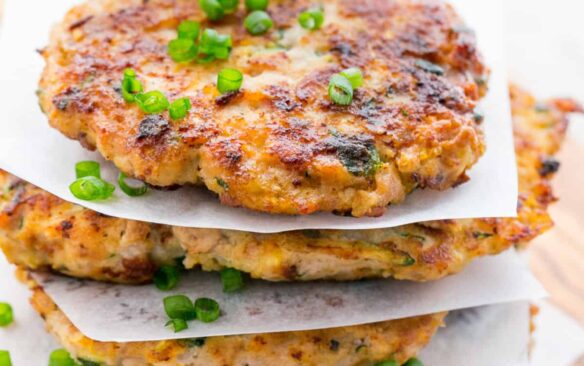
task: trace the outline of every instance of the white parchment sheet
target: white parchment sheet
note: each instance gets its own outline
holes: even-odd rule
[[[49,127],[46,119],[38,107],[35,92],[44,61],[34,50],[47,44],[49,30],[52,24],[60,20],[68,8],[78,1],[66,0],[36,1],[30,0],[6,0],[5,27],[0,37],[0,109],[2,113],[0,124],[0,167],[63,198],[112,216],[180,226],[230,229],[257,232],[275,232],[310,228],[361,229],[390,227],[409,223],[440,219],[483,217],[508,217],[516,215],[517,179],[513,146],[504,58],[502,50],[503,37],[500,1],[478,1],[458,0],[454,2],[467,21],[477,31],[480,45],[493,72],[489,94],[481,108],[486,114],[484,125],[488,144],[487,153],[470,172],[471,181],[459,187],[445,192],[427,191],[416,192],[403,204],[391,207],[383,217],[359,219],[323,214],[300,217],[267,215],[220,205],[217,198],[200,188],[187,188],[173,192],[152,192],[142,198],[128,198],[118,188],[115,199],[99,203],[79,201],[70,194],[68,186],[74,179],[74,164],[85,159],[101,160],[97,154],[85,151],[77,142],[70,141]],[[111,164],[104,164],[105,176],[113,182],[117,172]]]
[[[261,281],[249,281],[245,290],[236,294],[223,294],[218,273],[191,272],[182,280],[180,286],[170,293],[157,290],[153,285],[137,286],[112,285],[91,281],[84,281],[53,275],[39,274],[35,277],[59,306],[83,333],[94,340],[126,342],[272,332],[328,328],[369,323],[443,311],[537,298],[546,294],[531,274],[525,264],[513,250],[500,255],[481,259],[471,264],[463,273],[434,282],[422,283],[388,280],[348,282],[286,283],[272,283]],[[177,334],[164,327],[167,320],[161,299],[172,294],[185,294],[191,298],[208,297],[218,300],[223,314],[215,323],[195,322],[186,330]]]

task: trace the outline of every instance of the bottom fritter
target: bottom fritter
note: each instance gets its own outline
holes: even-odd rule
[[[443,322],[446,313],[440,313],[372,324],[321,330],[204,338],[147,342],[119,343],[94,341],[84,336],[39,286],[27,278],[28,285],[34,290],[31,302],[36,311],[43,317],[48,331],[83,365],[116,366],[263,366],[328,366],[369,366],[381,361],[392,359],[401,364],[418,354],[426,345]]]
[[[567,126],[567,113],[582,109],[569,100],[554,100],[541,104],[527,93],[512,87],[513,122],[519,177],[518,217],[431,221],[378,230],[309,230],[272,234],[259,234],[229,230],[199,229],[164,226],[109,217],[64,201],[32,185],[0,171],[0,229],[0,246],[11,263],[31,269],[49,269],[71,276],[125,283],[150,282],[157,268],[181,258],[186,268],[201,266],[205,271],[232,268],[249,273],[255,278],[273,281],[303,281],[323,279],[344,280],[383,277],[420,281],[435,280],[460,271],[475,258],[499,253],[514,245],[524,244],[553,226],[546,208],[555,200],[549,181],[560,164],[552,156],[559,148]]]

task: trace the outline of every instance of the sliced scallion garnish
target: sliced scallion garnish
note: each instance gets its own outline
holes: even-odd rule
[[[310,30],[316,30],[321,28],[324,22],[324,13],[322,9],[318,8],[314,8],[305,11],[300,14],[298,20],[300,25],[304,28]]]
[[[213,322],[219,318],[220,314],[220,309],[219,305],[215,300],[208,298],[200,298],[195,301],[195,305],[196,318],[201,321],[207,323]]]
[[[121,190],[127,195],[131,197],[138,197],[143,195],[148,191],[148,187],[145,183],[141,183],[141,185],[136,187],[129,185],[126,181],[127,177],[124,173],[120,172],[118,176],[118,184]]]
[[[79,365],[71,358],[69,352],[64,349],[59,349],[52,351],[52,352],[49,357],[49,366],[75,366]]]
[[[191,102],[189,98],[181,98],[172,102],[169,108],[169,114],[172,120],[178,120],[183,118],[187,116],[188,112],[192,106]]]
[[[73,182],[69,187],[71,192],[76,198],[87,201],[104,200],[110,198],[115,190],[115,186],[99,178],[92,176],[85,176],[87,177],[80,178]]]
[[[176,295],[172,296],[164,297],[163,302],[165,311],[169,318],[174,319],[192,320],[196,318],[195,308],[192,301],[188,297],[184,295]]]
[[[352,67],[341,72],[340,75],[341,75],[347,78],[350,82],[353,88],[354,89],[359,87],[363,85],[363,75],[361,69],[357,67]]]
[[[165,111],[169,108],[170,103],[166,97],[162,92],[158,91],[152,91],[136,95],[136,101],[140,107],[145,113],[150,114],[154,114],[161,113]]]
[[[77,179],[89,176],[92,176],[97,178],[101,178],[100,163],[93,161],[82,161],[77,163],[75,167],[76,175]]]
[[[236,292],[240,290],[245,286],[242,273],[238,270],[231,268],[226,268],[220,271],[220,275],[223,287],[223,292],[228,293]]]
[[[231,68],[224,68],[219,72],[217,80],[217,88],[221,94],[238,91],[241,87],[243,80],[243,74],[239,70]]]
[[[273,22],[269,15],[263,10],[257,10],[252,12],[246,17],[244,21],[244,25],[248,32],[253,35],[260,35],[266,33],[269,29],[273,27]]]
[[[174,289],[177,285],[180,279],[181,273],[177,267],[173,266],[166,266],[168,265],[160,267],[155,273],[154,278],[154,283],[157,288],[163,291],[168,291]]]
[[[2,302],[1,304],[0,302],[0,327],[6,327],[13,323],[14,318],[13,314],[13,310],[11,305],[7,303]]]
[[[247,10],[249,11],[262,10],[266,10],[268,6],[268,0],[245,0],[245,5]]]
[[[334,103],[345,106],[351,104],[353,97],[354,91],[350,81],[346,77],[339,74],[334,74],[330,79],[329,83],[328,92],[329,96]]]

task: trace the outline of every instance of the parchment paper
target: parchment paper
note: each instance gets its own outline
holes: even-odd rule
[[[484,366],[499,365],[526,366],[527,362],[512,363],[517,360],[506,356],[525,355],[526,343],[526,320],[529,315],[525,303],[494,305],[464,310],[460,316],[457,310],[446,319],[446,328],[440,329],[420,356],[426,366]],[[11,354],[13,365],[46,365],[51,351],[60,347],[50,335],[45,332],[41,319],[28,303],[29,291],[15,279],[12,273],[14,268],[6,263],[4,258],[0,254],[0,301],[7,301],[13,305],[15,314],[15,323],[7,328],[0,328],[0,349],[9,350]],[[570,342],[560,342],[553,348],[556,353],[577,353],[579,348],[569,348]],[[539,342],[536,347],[549,348],[549,345]],[[568,363],[557,363],[553,365],[567,366]]]
[[[61,19],[67,9],[77,1],[65,0],[38,1],[28,0],[7,0],[5,28],[0,37],[0,109],[2,113],[0,124],[0,167],[65,199],[112,216],[180,226],[230,229],[257,232],[273,232],[313,228],[361,229],[389,227],[428,220],[480,217],[510,217],[516,215],[517,181],[503,52],[502,21],[500,1],[454,1],[455,5],[477,32],[480,45],[493,71],[489,94],[482,107],[486,115],[484,124],[488,146],[486,154],[470,173],[471,181],[457,188],[445,192],[425,191],[416,192],[403,204],[391,207],[383,217],[357,219],[326,214],[297,217],[267,215],[220,205],[217,198],[202,189],[192,188],[171,192],[151,192],[142,198],[128,198],[118,188],[115,199],[101,203],[80,202],[69,193],[68,186],[74,179],[74,166],[76,162],[88,159],[102,160],[96,154],[85,151],[77,142],[67,140],[59,133],[49,128],[45,117],[38,108],[35,93],[43,62],[34,50],[47,45],[50,26]],[[105,176],[113,181],[117,173],[111,164],[104,164]]]
[[[249,281],[245,290],[237,294],[223,294],[218,273],[192,272],[182,280],[180,286],[170,293],[157,290],[153,285],[135,287],[78,280],[54,275],[39,274],[35,277],[64,312],[83,333],[95,340],[125,342],[241,334],[318,329],[369,323],[443,311],[537,298],[546,294],[514,251],[509,251],[501,255],[480,259],[471,264],[463,273],[430,283],[418,283],[390,280],[361,281],[357,282],[271,283],[260,281]],[[161,299],[172,294],[184,294],[192,298],[209,297],[217,300],[222,308],[222,316],[214,323],[193,322],[188,330],[176,334],[163,326],[167,320]]]
[[[446,319],[446,327],[440,329],[428,345],[419,356],[426,366],[490,366],[494,365],[515,366],[529,366],[530,315],[528,302],[522,302],[513,303],[472,308],[451,312]]]

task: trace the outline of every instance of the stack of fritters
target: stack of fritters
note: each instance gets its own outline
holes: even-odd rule
[[[476,49],[474,36],[449,6],[438,0],[347,1],[339,0],[323,2],[326,24],[320,31],[308,32],[297,24],[298,13],[314,5],[310,0],[270,1],[269,10],[275,29],[262,36],[250,36],[243,27],[244,7],[217,23],[209,23],[195,0],[96,0],[74,7],[52,33],[50,44],[41,52],[47,63],[39,88],[40,103],[51,125],[87,148],[97,150],[127,175],[164,189],[191,184],[204,186],[218,195],[222,203],[277,214],[307,214],[322,211],[359,216],[380,216],[390,204],[397,204],[415,189],[447,189],[467,181],[466,173],[486,149],[475,106],[485,92],[488,73]],[[185,268],[212,271],[233,268],[267,281],[353,280],[384,277],[418,281],[435,280],[460,271],[475,257],[497,254],[513,246],[524,244],[553,225],[546,209],[554,200],[549,181],[559,164],[553,158],[564,136],[568,113],[579,109],[568,99],[539,103],[520,89],[511,87],[519,180],[518,217],[434,221],[376,230],[306,230],[272,234],[261,234],[230,230],[173,227],[109,217],[63,200],[0,170],[0,246],[10,261],[20,267],[21,279],[34,290],[32,304],[45,320],[48,328],[77,360],[93,365],[370,365],[391,357],[401,364],[417,354],[442,323],[444,313],[366,325],[324,330],[125,344],[95,342],[82,335],[29,275],[27,270],[49,270],[74,277],[131,284],[149,283],[159,267],[182,261]],[[176,64],[167,55],[167,45],[179,23],[187,18],[233,36],[233,49],[228,62]],[[147,90],[162,90],[169,98],[188,97],[193,105],[186,118],[172,121],[166,113],[146,115],[138,106],[124,102],[119,85],[126,68],[133,68]],[[355,65],[365,71],[365,86],[356,90],[351,106],[338,106],[326,96],[330,75]],[[218,71],[227,65],[241,70],[246,78],[241,91],[221,95],[214,84]]]

